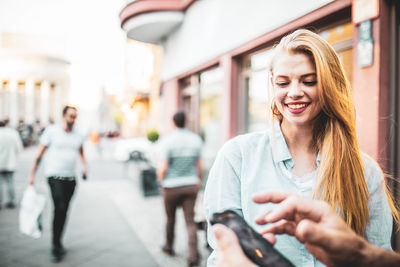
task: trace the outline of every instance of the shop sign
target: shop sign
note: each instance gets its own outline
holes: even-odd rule
[[[367,20],[371,20],[378,17],[379,15],[379,0],[353,0],[352,5],[352,19],[354,24],[358,24],[362,22]]]
[[[358,42],[357,46],[358,64],[360,67],[364,67],[371,66],[373,63],[373,48],[374,50],[373,40],[368,40],[370,41],[362,41]]]
[[[373,63],[373,53],[374,47],[372,33],[372,22],[373,21],[369,20],[363,22],[359,24],[359,41],[357,45],[358,66],[362,67],[366,67],[372,65]]]
[[[359,32],[360,40],[365,41],[372,40],[372,21],[370,20],[368,20],[361,23],[360,22],[359,28]]]
[[[372,21],[370,20],[366,20],[368,21],[361,22],[359,26],[359,41],[357,45],[357,47],[358,65],[361,67],[365,67],[369,66],[373,64],[373,50],[374,48],[372,34]]]

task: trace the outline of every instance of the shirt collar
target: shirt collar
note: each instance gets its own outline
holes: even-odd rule
[[[277,119],[273,125],[271,133],[272,147],[274,162],[277,163],[288,160],[292,160],[292,157],[289,150],[280,127],[280,123]]]
[[[293,159],[289,150],[281,129],[279,120],[275,120],[271,133],[270,140],[272,140],[272,148],[273,158],[275,163],[284,162],[286,166],[290,169],[293,167],[294,163]],[[317,167],[319,167],[321,155],[319,150],[317,156],[316,161]]]

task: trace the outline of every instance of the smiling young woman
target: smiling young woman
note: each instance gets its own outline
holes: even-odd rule
[[[326,201],[333,207],[339,210],[347,224],[358,234],[364,235],[369,219],[368,201],[370,194],[364,172],[364,167],[356,135],[355,110],[352,100],[350,86],[341,63],[333,48],[318,35],[306,30],[300,30],[282,39],[278,46],[270,68],[271,76],[275,81],[274,89],[276,98],[272,105],[273,113],[281,122],[283,134],[288,131],[285,129],[286,121],[294,123],[287,111],[297,117],[305,117],[311,122],[312,130],[312,147],[319,151],[321,155],[320,165],[318,169],[318,183],[314,190],[314,196]],[[306,73],[314,70],[317,81],[316,85],[308,84],[306,79],[302,79],[303,85],[297,89],[302,91],[304,96],[292,95],[288,91],[284,98],[289,101],[294,98],[311,100],[306,108],[292,110],[289,106],[283,110],[281,102],[282,95],[279,82],[282,71],[289,74],[287,88],[293,76],[292,83],[297,82],[293,87],[300,84],[302,72]],[[399,222],[399,216],[390,195],[385,187],[390,208],[395,219]],[[314,104],[315,108],[308,111],[306,110]]]
[[[271,204],[259,205],[252,202],[252,195],[257,192],[274,191],[290,191],[305,197],[325,200],[336,210],[356,233],[366,238],[375,245],[389,249],[392,230],[392,215],[398,223],[399,216],[391,197],[387,192],[386,185],[381,169],[375,161],[360,151],[356,135],[355,112],[351,96],[351,90],[338,56],[332,47],[318,35],[308,30],[298,30],[282,39],[275,49],[270,68],[270,81],[274,97],[271,107],[274,124],[267,131],[242,135],[227,142],[219,152],[209,175],[204,197],[206,217],[210,218],[213,213],[229,209],[235,210],[254,228],[261,231],[262,227],[254,223],[254,219],[271,208]],[[322,266],[295,238],[288,236],[278,236],[275,247],[295,265]],[[216,250],[216,244],[213,232],[209,231],[208,239],[211,246]],[[209,266],[213,266],[216,255],[215,250],[209,258]]]

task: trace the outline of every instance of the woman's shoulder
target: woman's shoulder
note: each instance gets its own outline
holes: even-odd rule
[[[239,135],[229,140],[222,146],[221,151],[227,151],[238,150],[245,151],[252,150],[256,147],[260,146],[262,144],[269,143],[270,137],[270,129],[267,129],[267,130],[249,133]]]
[[[367,154],[362,152],[361,155],[363,161],[364,167],[364,172],[368,187],[370,191],[371,192],[375,191],[379,186],[383,184],[384,180],[384,178],[382,170],[379,165],[372,157]]]
[[[363,152],[361,152],[361,155],[365,170],[366,174],[371,173],[376,173],[374,172],[382,173],[382,171],[379,165],[372,157],[367,154]]]

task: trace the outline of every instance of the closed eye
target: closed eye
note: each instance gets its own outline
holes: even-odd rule
[[[276,82],[275,84],[280,87],[283,87],[289,85],[289,82]]]
[[[313,86],[317,84],[317,81],[303,81],[303,85],[304,84],[307,86]]]

